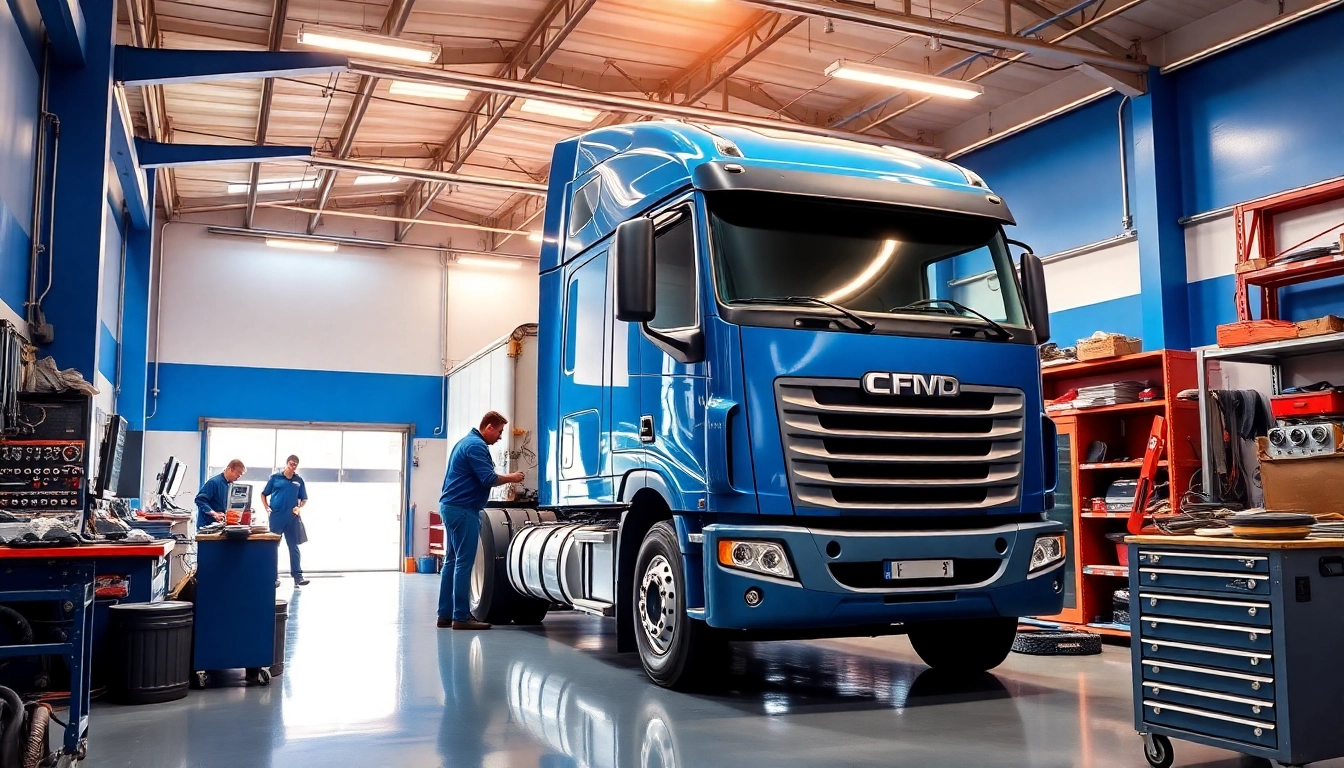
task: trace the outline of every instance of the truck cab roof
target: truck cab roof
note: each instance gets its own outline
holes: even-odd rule
[[[977,175],[955,164],[894,147],[770,130],[664,121],[649,121],[597,129],[557,144],[553,157],[540,268],[543,272],[556,267],[611,233],[619,223],[639,215],[675,194],[692,187],[706,191],[745,190],[799,194],[901,205],[989,217],[1012,224],[1008,209]]]

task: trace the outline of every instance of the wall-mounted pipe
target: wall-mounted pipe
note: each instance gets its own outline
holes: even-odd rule
[[[42,221],[42,195],[45,187],[46,155],[46,120],[48,101],[50,45],[44,38],[44,55],[40,97],[35,139],[34,172],[30,235],[30,255],[28,293],[25,309],[25,319],[32,324],[35,320],[35,315],[39,261],[42,251],[40,232]]]
[[[1120,163],[1120,171],[1122,194],[1122,232],[1130,232],[1133,228],[1133,220],[1128,182],[1128,144],[1124,116],[1124,108],[1130,101],[1130,97],[1126,95],[1121,100],[1118,108],[1117,117],[1119,133]]]
[[[58,177],[60,137],[60,119],[54,115],[44,115],[48,120],[51,126],[52,160],[50,177],[51,181],[47,215],[47,222],[48,228],[47,241],[44,247],[48,262],[47,281],[44,291],[36,298],[35,309],[40,316],[42,304],[52,287],[54,275],[54,241],[56,188]]]
[[[159,374],[161,354],[161,331],[163,314],[162,299],[162,278],[164,255],[164,236],[168,225],[176,222],[164,221],[155,245],[157,252],[154,256],[156,272],[152,309],[155,315],[154,346],[154,365],[153,382],[150,390],[153,406],[152,410],[146,417],[146,422],[157,414],[158,397],[160,393],[159,382]]]
[[[120,276],[118,282],[118,298],[116,328],[116,336],[117,352],[115,360],[115,369],[113,385],[114,405],[121,392],[124,345],[122,341],[124,337],[124,314],[126,294],[126,273],[128,257],[128,235],[131,226],[129,212],[123,204],[122,217],[120,258]]]
[[[449,260],[449,252],[445,250],[441,254],[440,258],[441,270],[441,293],[439,326],[440,340],[440,375],[441,381],[440,408],[441,416],[439,426],[431,433],[437,437],[443,435],[446,428],[447,394],[448,386],[448,334],[447,327],[450,279]]]

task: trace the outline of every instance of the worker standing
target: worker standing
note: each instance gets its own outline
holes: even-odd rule
[[[500,439],[507,421],[499,412],[491,411],[484,415],[478,429],[473,429],[455,445],[449,458],[440,501],[440,513],[446,532],[445,556],[441,577],[437,627],[470,630],[490,629],[490,624],[474,620],[470,612],[470,576],[479,539],[480,513],[489,499],[490,488],[512,482],[521,482],[524,478],[523,472],[497,475],[488,447]]]
[[[229,499],[229,486],[243,476],[246,470],[244,464],[238,458],[229,462],[223,472],[210,478],[204,483],[194,499],[198,512],[197,527],[202,528],[214,522],[224,522]]]
[[[285,468],[271,476],[261,493],[262,502],[269,515],[269,527],[272,532],[283,534],[288,549],[290,572],[297,586],[306,586],[310,582],[302,577],[299,546],[307,536],[300,536],[301,529],[300,510],[307,502],[306,485],[302,477],[297,474],[300,459],[295,455],[289,455],[286,460]]]

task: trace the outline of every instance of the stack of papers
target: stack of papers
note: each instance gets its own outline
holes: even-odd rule
[[[1075,409],[1093,408],[1138,402],[1140,393],[1149,386],[1148,382],[1142,381],[1122,381],[1109,384],[1079,388],[1077,397],[1072,404]]]

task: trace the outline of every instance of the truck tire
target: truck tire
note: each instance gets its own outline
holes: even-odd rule
[[[723,668],[728,657],[727,643],[705,623],[687,617],[685,605],[685,580],[677,538],[671,522],[663,521],[654,525],[644,537],[637,557],[632,587],[636,641],[642,664],[648,676],[659,686],[680,690],[700,688],[714,678],[714,673]]]
[[[474,619],[494,624],[536,624],[542,622],[550,604],[520,594],[513,588],[508,579],[506,554],[512,526],[507,525],[509,514],[523,511],[487,509],[480,512],[481,522],[478,546],[471,576],[470,611]]]
[[[996,617],[980,619],[936,621],[914,624],[909,627],[908,634],[912,646],[923,661],[933,669],[960,674],[979,674],[995,668],[1005,660],[1013,647],[1018,617]]]

